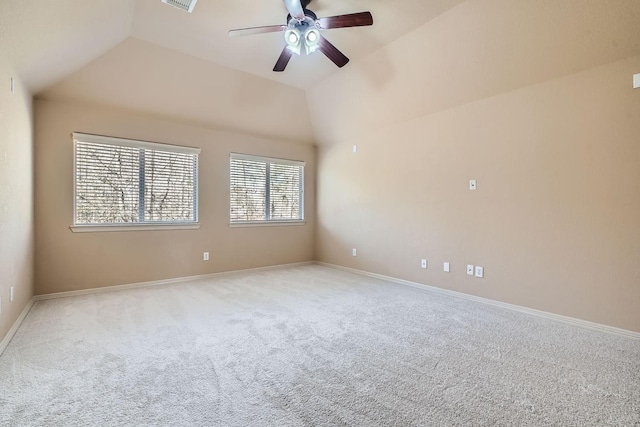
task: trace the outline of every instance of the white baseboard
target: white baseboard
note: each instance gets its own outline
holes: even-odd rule
[[[364,276],[370,277],[417,288],[440,294],[478,302],[506,309],[540,317],[584,328],[598,331],[636,340],[640,340],[640,333],[610,326],[587,321],[502,302],[410,281],[333,264],[315,261],[308,261],[299,263],[285,264],[224,272],[162,280],[112,286],[40,295],[34,296],[29,302],[11,328],[0,343],[0,356],[2,354],[15,334],[36,301],[108,292],[199,280],[245,273],[266,271],[315,264],[345,271]]]
[[[176,278],[161,280],[109,286],[104,287],[62,292],[38,295],[34,296],[35,301],[47,300],[75,296],[101,293],[163,285],[176,283],[193,281],[218,277],[234,275],[238,274],[273,270],[314,264],[313,260],[304,262],[292,263],[238,270],[234,270],[209,274]]]
[[[299,263],[284,264],[254,268],[221,272],[195,276],[191,276],[162,280],[119,285],[88,289],[39,295],[35,295],[29,302],[12,327],[5,336],[0,343],[0,356],[1,356],[29,312],[35,302],[45,300],[75,296],[101,293],[163,285],[182,282],[194,281],[204,279],[231,275],[280,269],[314,264],[313,260]]]
[[[20,326],[29,312],[33,305],[36,297],[32,297],[12,326],[0,343],[0,356],[1,356],[11,340],[14,336]]]
[[[538,310],[485,298],[445,289],[406,280],[360,270],[333,264],[321,262],[316,262],[316,264],[349,272],[360,275],[366,276],[404,285],[422,289],[436,293],[454,297],[478,302],[506,309],[540,317],[584,328],[624,337],[636,340],[640,340],[640,333],[610,326]]]

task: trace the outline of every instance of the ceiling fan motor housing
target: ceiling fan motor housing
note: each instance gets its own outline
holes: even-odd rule
[[[309,18],[315,22],[318,19],[316,14],[312,11],[308,9],[304,9],[305,18],[302,22],[308,21]],[[295,23],[295,21],[298,21],[292,17],[289,13],[287,16],[287,23],[291,24],[292,19]]]

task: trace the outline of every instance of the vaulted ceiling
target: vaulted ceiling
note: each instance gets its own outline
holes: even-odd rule
[[[285,24],[287,13],[282,0],[232,0],[222,1],[200,0],[191,14],[155,0],[28,0],[3,0],[0,6],[0,28],[3,44],[18,65],[25,81],[32,91],[37,93],[109,50],[129,36],[216,64],[253,74],[291,86],[305,89],[339,70],[322,54],[293,59],[285,73],[274,73],[272,69],[284,45],[282,33],[265,34],[232,39],[228,37],[228,29],[277,24]],[[373,0],[313,0],[309,7],[321,17],[368,10],[373,13],[375,25],[371,27],[329,30],[324,35],[351,59],[360,58],[454,7],[464,0]]]
[[[0,5],[0,63],[8,59],[30,91],[38,98],[79,101],[134,110],[197,124],[235,130],[307,144],[336,140],[339,135],[360,132],[363,123],[383,124],[422,115],[640,54],[640,0],[312,0],[309,8],[321,17],[370,10],[374,17],[374,26],[329,30],[323,34],[353,61],[341,70],[319,52],[309,56],[293,57],[284,73],[273,73],[272,68],[284,45],[281,32],[229,39],[229,29],[285,23],[287,13],[282,0],[199,0],[192,15],[156,0],[1,0]]]

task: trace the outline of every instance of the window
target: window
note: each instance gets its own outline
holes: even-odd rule
[[[232,224],[292,222],[302,222],[304,218],[303,199],[304,189],[304,162],[268,158],[232,153],[230,157],[230,220]]]
[[[74,133],[75,178],[74,197],[74,226],[116,226],[155,225],[165,226],[178,225],[197,225],[198,218],[197,205],[197,182],[199,149],[93,135]]]

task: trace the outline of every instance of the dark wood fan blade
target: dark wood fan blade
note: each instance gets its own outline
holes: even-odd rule
[[[285,47],[282,52],[273,69],[273,71],[278,72],[283,72],[285,69],[287,65],[293,54],[286,46]]]
[[[321,29],[327,29],[351,27],[364,26],[369,26],[373,24],[373,17],[369,11],[357,13],[335,16],[331,17],[321,18],[318,21]]]
[[[254,27],[240,29],[230,30],[228,33],[230,37],[236,37],[250,35],[266,33],[277,32],[284,31],[287,27],[283,25],[274,25],[270,26],[266,26]]]
[[[340,51],[325,38],[321,35],[318,43],[319,49],[325,55],[340,68],[347,64],[349,62],[349,58],[348,58]]]

